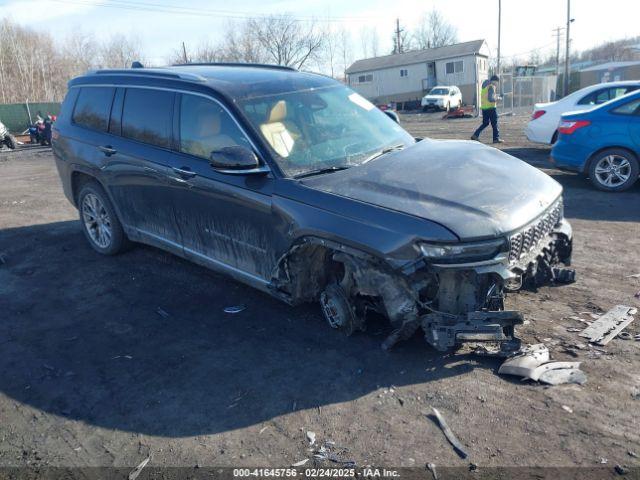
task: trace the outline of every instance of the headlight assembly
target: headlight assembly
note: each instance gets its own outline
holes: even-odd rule
[[[499,253],[507,250],[507,244],[505,239],[497,239],[488,241],[469,243],[445,244],[438,244],[422,242],[418,244],[420,251],[425,258],[434,263],[465,263],[474,262],[492,259]]]

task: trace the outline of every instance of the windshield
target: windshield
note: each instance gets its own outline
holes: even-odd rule
[[[359,165],[388,149],[405,146],[416,142],[406,131],[362,96],[343,86],[335,86],[253,98],[241,102],[240,106],[250,121],[276,153],[275,160],[286,175],[297,176],[319,171],[330,171]]]
[[[440,88],[434,88],[428,93],[431,95],[448,95],[449,93],[448,89]]]

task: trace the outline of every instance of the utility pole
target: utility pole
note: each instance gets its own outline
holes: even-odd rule
[[[498,34],[497,57],[497,70],[496,74],[500,76],[501,70],[501,0],[498,0]]]
[[[396,28],[395,32],[396,36],[396,52],[394,53],[402,53],[401,40],[401,31],[400,27],[399,18],[397,18],[396,21]]]
[[[186,49],[185,43],[183,40],[182,44],[183,54],[183,59],[185,64],[190,62],[188,62],[188,61]]]
[[[562,33],[565,29],[565,27],[556,27],[555,29],[551,29],[555,32],[553,36],[556,36],[557,43],[556,50],[556,75],[560,75],[561,71],[560,70],[560,42],[563,35],[563,33]]]
[[[566,35],[566,45],[565,58],[563,90],[564,96],[568,95],[569,91],[569,79],[570,45],[570,25],[571,21],[570,6],[570,0],[567,0],[567,12]]]

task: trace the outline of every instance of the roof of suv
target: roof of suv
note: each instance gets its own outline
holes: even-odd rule
[[[216,90],[233,98],[239,100],[303,90],[333,86],[338,83],[334,80],[319,74],[301,72],[291,68],[272,65],[228,64],[191,64],[157,68],[139,68],[115,70],[99,70],[73,80],[70,85],[83,83],[85,79],[100,77],[107,75],[120,78],[115,84],[122,83],[122,79],[134,77],[155,80],[169,80],[208,85]]]

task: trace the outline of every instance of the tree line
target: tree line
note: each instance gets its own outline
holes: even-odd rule
[[[117,34],[104,41],[98,41],[88,35],[80,33],[70,36],[63,41],[56,43],[50,34],[24,27],[5,19],[0,22],[0,91],[0,103],[13,103],[52,101],[61,101],[67,91],[67,82],[74,77],[96,68],[120,68],[129,67],[132,61],[144,58],[139,41],[135,37]]]
[[[455,29],[435,10],[423,16],[414,32],[403,31],[400,49],[395,44],[391,52],[381,50],[379,32],[373,27],[363,27],[356,33],[343,26],[321,21],[302,21],[288,14],[254,18],[228,23],[216,42],[206,41],[196,45],[180,44],[166,59],[166,63],[227,62],[267,63],[290,66],[300,69],[321,72],[344,81],[346,68],[357,59],[406,51],[418,48],[433,48],[457,41]],[[61,40],[54,40],[51,34],[17,24],[4,18],[0,24],[0,103],[15,103],[49,101],[61,101],[65,94],[68,80],[91,69],[106,68],[128,68],[136,59],[147,65],[140,39],[133,35],[116,34],[105,40],[98,40],[89,34],[77,32]]]

